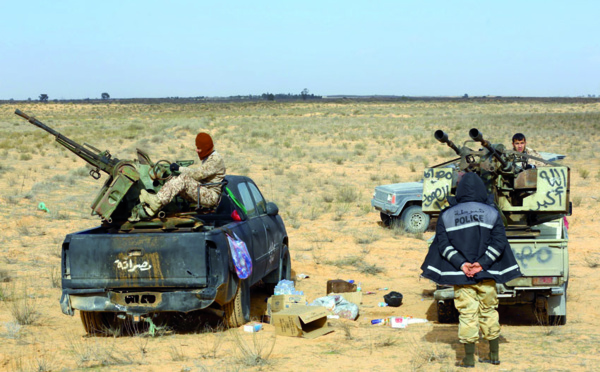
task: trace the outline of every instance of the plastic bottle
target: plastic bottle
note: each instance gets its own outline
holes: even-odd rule
[[[385,325],[389,324],[389,320],[388,318],[384,318],[382,319],[375,319],[371,320],[371,324],[374,325]]]
[[[380,307],[385,307],[390,306],[385,302],[379,302],[378,305]]]

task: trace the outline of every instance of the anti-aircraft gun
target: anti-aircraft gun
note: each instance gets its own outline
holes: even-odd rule
[[[503,144],[493,144],[486,140],[478,129],[474,128],[469,131],[470,140],[465,141],[462,147],[457,147],[442,130],[437,130],[433,136],[440,142],[446,144],[460,157],[424,170],[423,213],[437,214],[449,205],[448,197],[455,194],[457,184],[466,172],[476,172],[483,180],[503,220],[508,238],[524,276],[498,286],[498,296],[502,305],[532,304],[538,317],[551,324],[566,324],[566,294],[568,279],[568,237],[565,216],[571,215],[570,188],[570,169],[566,166],[508,149]],[[440,322],[454,321],[457,314],[453,304],[454,293],[452,288],[439,287],[433,296],[438,302],[438,317]],[[543,163],[547,166],[534,167],[527,164],[530,159]]]
[[[15,114],[25,119],[34,125],[53,135],[58,143],[84,160],[93,167],[89,173],[92,178],[99,179],[102,171],[107,174],[108,178],[91,205],[92,215],[98,215],[106,226],[118,227],[122,230],[130,230],[134,226],[126,220],[139,203],[139,194],[141,189],[158,191],[170,176],[170,162],[164,159],[154,163],[144,151],[137,149],[137,160],[121,160],[112,156],[108,150],[102,151],[86,143],[81,145],[41,122],[37,119],[24,113],[17,109]],[[164,221],[145,221],[135,224],[137,228],[164,224]],[[163,208],[164,213],[169,213],[182,209],[174,202]],[[176,161],[181,166],[188,166],[194,163],[194,160]],[[169,222],[184,223],[185,218],[182,220]],[[140,213],[144,210],[140,208]]]

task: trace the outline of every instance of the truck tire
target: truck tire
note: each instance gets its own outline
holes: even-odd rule
[[[103,321],[103,314],[100,312],[80,311],[80,315],[83,326],[87,334],[92,335],[96,335],[96,334],[104,332],[106,328],[106,326]]]
[[[565,325],[567,321],[567,316],[565,315],[550,315],[548,318],[549,321],[549,325],[556,326],[561,325]]]
[[[280,280],[291,280],[291,259],[289,251],[286,245],[283,245],[284,255],[284,256],[280,264]]]
[[[237,291],[234,299],[223,307],[225,324],[230,328],[237,328],[249,322],[250,318],[250,294],[247,280],[240,280]]]
[[[407,232],[412,233],[424,233],[427,229],[429,225],[430,221],[430,216],[423,212],[421,206],[417,205],[412,205],[404,210],[401,214],[400,218],[400,222]]]
[[[391,225],[392,221],[392,217],[389,215],[382,212],[380,212],[380,217],[382,222],[384,226],[388,227]]]
[[[454,305],[454,300],[445,300],[443,301],[438,301],[437,306],[438,323],[458,323],[458,312]]]

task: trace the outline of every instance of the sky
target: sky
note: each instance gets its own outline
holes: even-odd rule
[[[0,0],[0,99],[37,99],[42,92],[52,99],[96,99],[105,91],[113,98],[208,97],[272,93],[300,93],[304,88],[316,95],[480,96],[543,96],[554,97],[600,95],[600,1],[507,0],[499,1],[398,0],[290,1],[119,0],[89,1],[82,0],[20,1]]]

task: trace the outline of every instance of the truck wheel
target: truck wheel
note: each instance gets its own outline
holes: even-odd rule
[[[80,315],[83,326],[87,334],[94,335],[99,333],[104,332],[106,327],[103,321],[102,313],[98,312],[80,311]]]
[[[421,206],[417,205],[412,205],[404,210],[401,215],[400,220],[406,231],[410,233],[422,233],[426,231],[429,225],[430,221],[430,216],[423,212]]]
[[[458,322],[458,312],[454,305],[454,300],[447,300],[445,301],[440,301],[437,303],[437,307],[438,323],[454,323]]]
[[[224,313],[224,319],[227,326],[231,328],[236,328],[245,324],[250,320],[250,294],[247,280],[241,280],[240,282],[234,299],[223,307]]]
[[[283,245],[283,250],[286,252],[284,257],[281,263],[280,270],[280,280],[291,280],[291,259],[289,251],[286,245]]]
[[[558,326],[559,325],[565,325],[567,321],[567,319],[566,315],[551,315],[548,317],[549,325],[555,326],[554,325]]]
[[[391,225],[392,221],[392,217],[389,215],[382,212],[380,212],[380,217],[384,226],[388,227]]]

